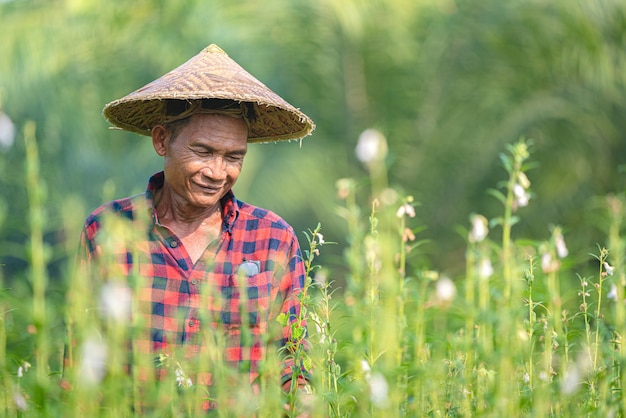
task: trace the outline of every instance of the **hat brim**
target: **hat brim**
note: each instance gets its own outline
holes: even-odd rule
[[[144,135],[150,136],[152,128],[166,121],[165,101],[171,99],[183,100],[222,99],[250,103],[254,105],[254,117],[249,120],[248,142],[268,142],[295,139],[299,139],[311,134],[315,127],[313,121],[301,111],[287,102],[246,71],[215,45],[211,45],[180,66],[132,93],[105,106],[103,112],[106,119],[118,128]]]

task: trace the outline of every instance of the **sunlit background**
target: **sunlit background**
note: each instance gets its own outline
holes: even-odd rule
[[[109,128],[101,113],[103,106],[171,70],[214,42],[252,74],[312,118],[318,126],[313,135],[300,142],[253,145],[235,191],[239,198],[280,213],[299,233],[321,223],[325,239],[339,244],[326,250],[321,263],[340,270],[346,228],[337,214],[336,181],[346,177],[356,178],[365,208],[370,190],[366,168],[354,154],[359,136],[368,129],[375,129],[387,139],[388,152],[385,158],[388,182],[401,196],[414,195],[418,222],[426,227],[420,238],[430,240],[418,262],[449,273],[463,269],[464,237],[460,230],[469,228],[471,212],[496,217],[501,205],[487,191],[507,176],[497,156],[521,137],[533,139],[535,166],[529,173],[533,195],[513,238],[544,239],[552,224],[561,224],[571,252],[584,264],[599,239],[596,220],[601,215],[598,200],[610,193],[624,193],[626,146],[626,3],[616,0],[342,0],[188,1],[2,0],[0,4],[0,198],[0,266],[6,284],[19,287],[25,277],[28,231],[27,198],[24,186],[24,125],[34,121],[41,161],[47,211],[45,230],[50,247],[51,281],[62,272],[67,250],[79,238],[63,230],[62,221],[68,210],[77,227],[104,200],[142,192],[150,175],[162,167],[147,138]]]

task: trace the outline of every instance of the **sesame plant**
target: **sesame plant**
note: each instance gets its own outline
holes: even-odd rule
[[[233,394],[218,388],[238,377],[222,360],[220,335],[207,329],[201,337],[212,340],[216,348],[191,361],[181,353],[128,357],[127,342],[144,330],[133,305],[142,278],[134,274],[130,283],[121,283],[113,277],[101,284],[86,275],[72,254],[65,272],[67,296],[59,307],[50,302],[46,269],[50,251],[43,241],[45,194],[38,172],[37,144],[33,125],[24,131],[27,154],[25,185],[28,191],[30,228],[29,254],[31,299],[20,300],[0,282],[0,416],[70,416],[109,417],[132,416],[203,416],[202,404],[215,401],[224,406],[217,411],[218,416],[410,417],[417,416],[624,416],[626,400],[623,395],[626,323],[623,222],[624,197],[610,195],[605,201],[607,242],[590,244],[584,252],[595,271],[579,273],[566,241],[568,226],[546,225],[546,236],[530,240],[515,233],[526,207],[536,200],[531,188],[533,142],[523,139],[507,147],[500,160],[507,176],[487,193],[501,203],[501,214],[469,214],[467,228],[460,228],[466,243],[464,272],[453,278],[425,261],[429,240],[419,238],[425,228],[417,219],[419,204],[388,184],[385,139],[378,131],[368,130],[360,137],[357,155],[368,171],[368,178],[337,180],[338,215],[345,221],[347,233],[342,266],[330,267],[320,264],[326,243],[321,224],[301,235],[307,282],[300,296],[301,316],[291,323],[293,338],[284,351],[267,354],[254,392],[242,381]],[[111,232],[102,245],[116,246],[115,239],[133,240],[133,226],[110,219]],[[218,390],[209,394],[193,372],[199,364],[210,366]],[[280,359],[286,356],[292,365],[294,382],[285,394],[280,389]],[[304,390],[294,383],[304,370],[311,378]],[[58,315],[65,319],[62,331],[52,324]],[[74,221],[68,217],[67,229],[78,235]],[[77,366],[63,371],[64,358]],[[277,326],[288,324],[287,318],[279,317]],[[75,245],[62,250],[71,255]]]

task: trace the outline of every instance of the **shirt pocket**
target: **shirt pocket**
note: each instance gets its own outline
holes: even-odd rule
[[[249,277],[234,275],[230,275],[228,279],[228,285],[222,288],[222,306],[220,319],[225,326],[238,327],[246,325],[252,328],[265,328],[268,320],[271,302],[273,271],[266,271]]]

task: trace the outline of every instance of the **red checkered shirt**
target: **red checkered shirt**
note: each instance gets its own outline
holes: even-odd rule
[[[186,373],[201,383],[211,384],[211,374],[202,368],[200,359],[220,357],[240,375],[247,375],[250,383],[254,382],[270,347],[281,348],[291,337],[291,327],[279,324],[276,318],[283,313],[292,325],[300,316],[299,294],[304,285],[305,271],[298,242],[292,228],[274,213],[237,200],[230,190],[222,200],[222,234],[208,246],[199,260],[194,264],[177,236],[159,222],[153,203],[154,193],[163,186],[164,177],[161,171],[151,177],[145,194],[113,201],[95,210],[86,220],[81,241],[88,267],[98,272],[95,280],[101,283],[115,281],[135,290],[140,318],[141,332],[133,337],[133,350],[155,356],[181,354],[186,361],[198,360]],[[291,363],[284,360],[281,371],[283,384],[292,377]],[[133,228],[123,228],[112,221],[126,220]],[[216,340],[226,350],[215,354]]]

